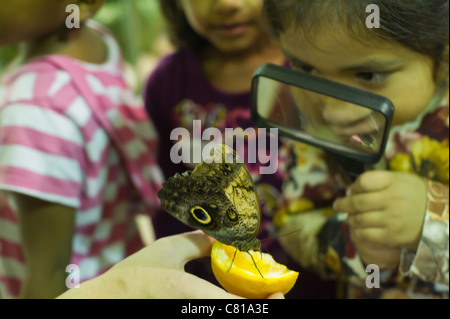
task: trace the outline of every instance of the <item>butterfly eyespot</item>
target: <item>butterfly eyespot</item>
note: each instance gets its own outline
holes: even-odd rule
[[[196,166],[193,172],[189,171],[169,179],[163,185],[163,189],[157,194],[161,201],[161,207],[168,213],[190,227],[207,231],[216,239],[234,246],[240,250],[246,251],[255,247],[252,243],[257,241],[256,237],[260,231],[261,221],[261,215],[258,196],[253,179],[244,163],[230,147],[223,144],[221,148],[214,147],[212,162],[204,161]]]
[[[211,223],[211,218],[208,212],[200,206],[196,205],[190,209],[190,213],[193,218],[199,223],[205,225],[209,225],[207,224]]]

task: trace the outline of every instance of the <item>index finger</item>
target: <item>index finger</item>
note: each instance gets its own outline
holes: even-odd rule
[[[210,255],[212,245],[215,240],[211,237],[200,231],[195,231],[184,233],[161,238],[150,244],[139,251],[128,257],[114,266],[114,268],[132,266],[144,266],[158,268],[163,268],[183,270],[186,263],[192,260]]]
[[[391,182],[391,177],[390,172],[384,171],[369,171],[360,175],[356,180],[349,188],[346,195],[378,191],[383,189],[387,187]]]
[[[178,269],[182,270],[187,262],[203,257],[210,256],[212,246],[215,241],[215,239],[207,235],[203,231],[196,231],[175,235],[160,239],[157,247],[156,248],[155,254],[159,256],[160,264],[166,268]]]

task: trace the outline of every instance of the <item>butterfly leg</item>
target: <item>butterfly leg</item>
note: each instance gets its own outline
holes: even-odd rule
[[[250,256],[253,262],[255,267],[258,271],[261,277],[264,278],[264,277],[257,266],[257,265],[254,259],[253,258],[252,254],[251,253],[247,251],[247,252]]]
[[[235,259],[236,255],[238,249],[236,248],[232,261],[228,270],[227,269],[227,273],[230,271]]]

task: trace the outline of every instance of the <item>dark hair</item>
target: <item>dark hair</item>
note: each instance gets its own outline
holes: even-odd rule
[[[186,47],[192,49],[199,49],[203,47],[207,42],[204,38],[199,35],[196,31],[194,31],[188,22],[182,8],[179,7],[177,0],[159,0],[159,4],[167,25],[170,39],[173,45],[177,48]]]
[[[443,81],[448,75],[448,63],[449,55],[448,51],[449,37],[449,0],[410,0],[406,1],[396,0],[304,0],[264,0],[264,12],[275,35],[278,36],[293,24],[301,26],[307,35],[312,35],[312,28],[325,21],[329,21],[331,17],[343,22],[354,37],[367,40],[375,35],[379,38],[385,40],[393,40],[415,51],[430,57],[436,62],[436,78]],[[370,29],[366,27],[366,19],[370,13],[366,13],[366,7],[372,4],[377,5],[380,10],[380,28]]]

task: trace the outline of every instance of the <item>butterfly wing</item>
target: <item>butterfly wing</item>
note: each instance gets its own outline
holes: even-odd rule
[[[162,188],[158,195],[161,200],[161,205],[164,210],[185,224],[196,229],[200,229],[209,235],[226,244],[234,246],[243,251],[260,248],[260,242],[256,237],[260,229],[261,219],[259,201],[254,183],[245,165],[232,149],[225,145],[214,147],[214,153],[195,168],[192,172],[188,171],[182,174],[177,174],[164,183]]]

